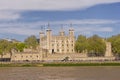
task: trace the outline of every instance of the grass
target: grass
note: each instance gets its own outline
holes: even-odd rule
[[[67,63],[69,64],[64,63],[60,64],[62,63],[48,63],[50,64],[46,63],[48,64],[44,64],[44,66],[120,66],[120,63]]]
[[[16,64],[11,63],[9,64],[0,64],[0,67],[37,67],[44,66],[42,64],[38,64],[26,63],[18,64],[20,63],[14,63]]]
[[[60,67],[64,66],[62,67],[69,66],[67,67],[72,66],[120,66],[120,63],[114,63],[110,62],[112,63],[108,62],[110,63],[36,63],[38,64],[30,63],[21,63],[23,64],[19,63],[14,63],[4,64],[0,64],[0,67]]]

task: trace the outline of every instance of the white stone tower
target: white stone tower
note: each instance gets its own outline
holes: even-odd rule
[[[51,45],[52,35],[52,30],[50,28],[50,24],[48,22],[48,29],[46,31],[46,38],[47,36],[46,42],[46,47],[47,45],[46,49],[48,50],[48,53],[52,53]]]
[[[72,28],[72,24],[70,24],[71,29],[70,27],[69,32],[69,36],[74,38],[74,29]]]
[[[60,32],[60,36],[65,36],[65,30],[64,32],[63,27],[62,25]]]
[[[41,31],[39,34],[40,36],[40,40],[39,40],[41,47],[42,45],[42,40],[43,42],[42,38],[45,36],[44,32]]]
[[[110,42],[106,42],[106,48],[105,57],[112,57],[113,55],[112,54],[111,47],[111,43]]]
[[[70,37],[74,37],[74,29],[69,29],[69,35]]]

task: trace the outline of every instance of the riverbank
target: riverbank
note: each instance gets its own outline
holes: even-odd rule
[[[83,63],[79,62],[72,63],[74,62],[67,62],[69,63],[65,62],[53,62],[49,63],[45,62],[46,63],[2,63],[1,62],[0,67],[52,67],[56,66],[54,67],[68,66],[120,66],[120,62],[86,62],[84,63],[82,62]]]

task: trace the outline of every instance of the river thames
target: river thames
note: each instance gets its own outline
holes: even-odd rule
[[[120,67],[0,67],[0,80],[120,80]]]

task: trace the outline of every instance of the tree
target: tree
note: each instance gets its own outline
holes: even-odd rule
[[[24,40],[26,41],[24,41],[27,47],[30,48],[36,49],[36,48],[38,45],[37,38],[33,35],[31,36],[26,39]]]
[[[114,55],[116,55],[120,56],[120,34],[118,35],[113,36],[107,39],[109,40],[107,41],[111,42],[112,47],[112,51]]]
[[[16,47],[17,51],[23,52],[21,51],[25,50],[23,49],[26,48],[26,44],[24,43],[16,43]]]
[[[0,40],[0,53],[2,56],[6,53],[10,53],[12,48],[14,47],[10,45],[12,45],[12,43],[6,40],[2,40],[4,39]]]
[[[104,56],[106,50],[106,46],[105,42],[102,38],[97,35],[93,35],[92,37],[88,38],[88,47],[87,48],[89,57],[90,56]]]
[[[12,55],[12,49],[16,49],[18,51],[22,52],[23,50],[26,46],[24,43],[16,43],[9,41],[1,39],[0,42],[0,54],[2,58],[4,54],[9,53],[11,58]]]
[[[79,53],[80,53],[87,49],[87,38],[85,36],[81,35],[79,35],[75,43],[75,51]]]

